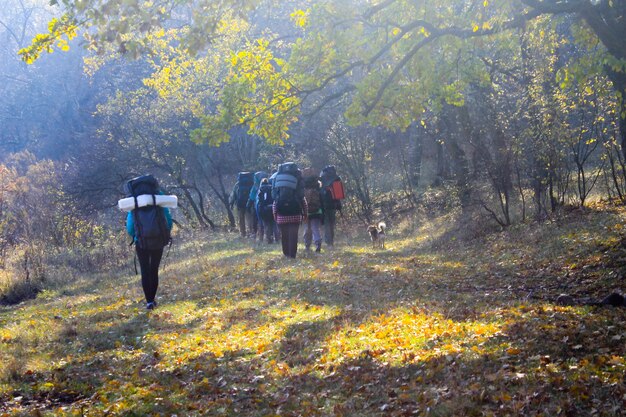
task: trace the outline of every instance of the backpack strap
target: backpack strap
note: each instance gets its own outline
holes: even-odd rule
[[[132,211],[132,213],[134,222],[135,232],[135,237],[133,240],[134,243],[141,247],[142,246],[141,237],[143,233],[141,226],[141,222],[139,220],[138,213],[138,209],[136,209]]]

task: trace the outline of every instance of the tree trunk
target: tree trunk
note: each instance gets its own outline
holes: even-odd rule
[[[451,157],[453,162],[453,167],[459,193],[461,206],[463,210],[467,209],[471,205],[472,195],[472,191],[470,185],[470,170],[466,152],[459,143],[458,139],[464,136],[466,140],[471,140],[473,132],[471,121],[467,107],[463,106],[459,107],[448,105],[447,108],[456,126],[449,126],[449,135],[443,143]]]
[[[609,78],[612,82],[617,93],[618,101],[619,123],[619,134],[620,140],[619,142],[622,148],[622,153],[626,159],[626,73],[619,73],[612,71],[608,71]]]
[[[195,215],[199,223],[202,227],[206,227],[207,223],[204,219],[201,211],[194,200],[189,190],[189,187],[181,185],[180,189],[181,188]]]

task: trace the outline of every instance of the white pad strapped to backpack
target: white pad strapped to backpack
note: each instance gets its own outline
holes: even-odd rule
[[[157,205],[162,207],[173,208],[177,208],[177,196],[173,195],[155,195],[153,200],[153,195],[148,194],[144,194],[136,197],[138,207],[144,207],[149,205],[153,205],[155,201]],[[135,207],[135,197],[129,197],[118,200],[118,208],[123,211],[132,211]]]

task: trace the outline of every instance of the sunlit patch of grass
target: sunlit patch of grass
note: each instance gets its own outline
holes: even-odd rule
[[[345,253],[351,253],[355,255],[365,255],[371,253],[372,250],[371,247],[366,246],[363,246],[359,247],[352,247],[348,249],[346,249]]]
[[[413,250],[417,247],[427,244],[431,243],[443,235],[443,232],[432,235],[428,234],[418,234],[413,236],[400,238],[393,236],[389,235],[386,239],[385,243],[387,250],[403,251],[404,250]],[[372,251],[371,247],[369,250]]]
[[[156,312],[151,313],[151,319],[158,320],[159,324],[166,323],[173,325],[184,326],[192,322],[202,316],[202,311],[198,308],[198,304],[194,301],[177,301],[166,304]]]
[[[468,349],[467,342],[471,340],[471,346],[478,346],[501,331],[503,323],[499,321],[477,321],[457,322],[446,318],[439,314],[426,311],[399,309],[395,309],[356,326],[348,326],[327,338],[327,353],[319,360],[323,363],[339,363],[366,355],[397,366],[419,360],[428,360],[433,357],[455,353]]]
[[[325,322],[338,314],[338,310],[325,307],[306,304],[287,304],[280,306],[268,306],[250,301],[246,301],[232,305],[223,301],[218,309],[211,309],[202,315],[202,322],[194,328],[190,329],[183,327],[171,332],[151,332],[144,336],[144,342],[159,352],[159,366],[166,370],[171,370],[186,364],[195,359],[208,354],[212,357],[221,358],[233,351],[245,357],[252,357],[265,354],[275,354],[282,340],[291,327],[305,323]],[[152,326],[160,326],[162,321],[171,318],[169,312],[161,312],[151,317]]]

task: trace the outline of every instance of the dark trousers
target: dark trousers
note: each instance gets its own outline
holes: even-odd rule
[[[256,237],[258,230],[259,223],[258,218],[256,212],[256,210],[252,209],[248,209],[248,217],[250,232],[250,236],[256,238]],[[262,241],[262,236],[261,239]]]
[[[242,237],[246,237],[246,222],[247,212],[246,208],[239,208],[238,206],[237,211],[238,217],[238,221],[240,233]]]
[[[333,246],[334,244],[335,233],[336,219],[336,210],[330,209],[324,211],[324,221],[323,219],[324,227],[324,239],[325,243],[329,246]]]
[[[288,224],[280,224],[279,226],[281,233],[281,239],[283,254],[288,257],[294,258],[296,257],[298,240],[299,223],[290,223]]]
[[[147,302],[154,302],[158,286],[158,270],[164,249],[152,250],[146,250],[136,247],[136,251],[141,269],[141,280],[144,293]]]
[[[279,239],[275,222],[273,218],[269,219],[259,220],[259,240],[262,241],[265,235],[267,243],[272,243]]]

